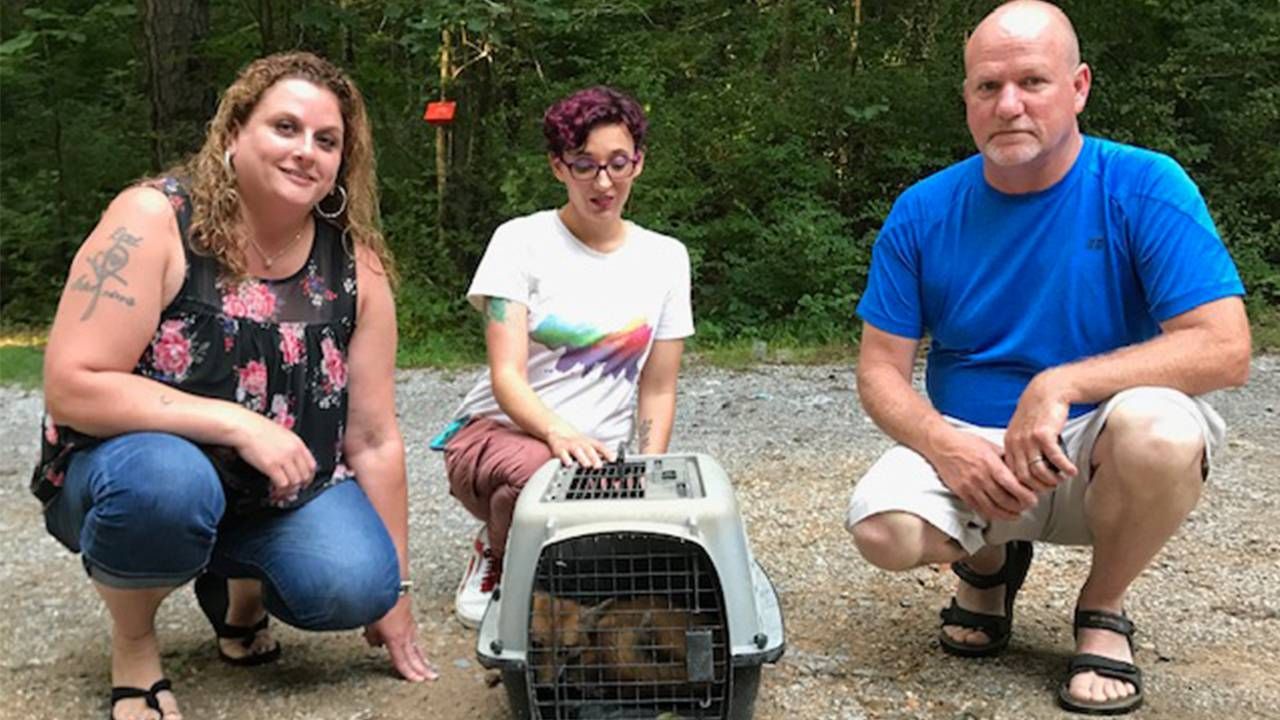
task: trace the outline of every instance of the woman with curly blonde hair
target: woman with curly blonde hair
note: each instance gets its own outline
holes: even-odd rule
[[[50,336],[45,363],[45,417],[41,459],[31,479],[50,533],[82,559],[112,618],[112,717],[118,720],[179,720],[178,704],[162,671],[153,618],[168,594],[193,579],[198,602],[215,630],[220,658],[235,665],[259,665],[279,658],[281,646],[269,635],[270,616],[306,630],[364,628],[369,643],[387,645],[394,667],[409,681],[436,677],[419,644],[407,584],[407,499],[403,444],[394,411],[395,324],[392,258],[381,235],[370,127],[361,93],[341,70],[309,53],[285,53],[249,63],[223,95],[202,150],[170,174],[128,188],[113,201],[74,258]]]
[[[315,86],[328,89],[338,100],[346,131],[338,183],[323,201],[318,213],[344,230],[357,245],[372,249],[385,269],[392,270],[392,259],[381,232],[371,129],[362,95],[341,70],[309,53],[285,53],[264,58],[248,66],[223,95],[201,150],[171,174],[191,176],[190,195],[193,205],[191,230],[198,246],[216,257],[225,267],[240,275],[246,272],[246,241],[235,232],[241,220],[241,203],[229,149],[239,128],[244,127],[263,92],[283,77],[303,78]]]

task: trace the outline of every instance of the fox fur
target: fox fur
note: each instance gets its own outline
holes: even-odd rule
[[[582,686],[680,684],[688,682],[686,633],[692,628],[709,625],[709,618],[674,605],[669,599],[653,595],[643,595],[625,599],[611,598],[592,606],[541,592],[534,592],[529,630],[531,644],[530,657],[538,683],[547,684],[561,680]]]

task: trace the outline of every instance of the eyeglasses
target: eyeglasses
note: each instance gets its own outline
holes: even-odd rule
[[[592,158],[585,156],[579,156],[570,160],[561,156],[560,161],[568,170],[570,176],[576,180],[585,181],[594,181],[602,170],[606,172],[609,178],[614,181],[618,181],[631,177],[634,173],[636,165],[641,159],[641,155],[629,156],[620,154],[612,156],[606,163],[596,163]]]

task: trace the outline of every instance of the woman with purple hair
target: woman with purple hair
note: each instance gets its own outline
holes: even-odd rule
[[[465,626],[476,627],[501,576],[502,558],[518,493],[538,468],[550,460],[595,467],[615,459],[615,449],[631,439],[641,454],[666,452],[674,419],[677,377],[685,338],[693,334],[688,254],[681,242],[624,220],[623,212],[633,184],[643,172],[647,119],[635,99],[608,87],[591,87],[559,100],[546,111],[543,124],[551,173],[568,191],[564,206],[511,220],[496,229],[466,296],[485,315],[488,367],[462,402],[451,425],[431,443],[444,452],[451,493],[483,523],[456,596],[456,613]]]

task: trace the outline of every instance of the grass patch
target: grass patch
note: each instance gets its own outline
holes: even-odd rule
[[[28,389],[39,388],[42,383],[43,346],[11,344],[0,340],[0,385],[9,386],[16,386]]]
[[[853,365],[857,356],[857,344],[851,341],[821,344],[803,343],[786,338],[770,340],[749,339],[709,342],[700,341],[695,334],[686,347],[686,361],[691,364],[701,364],[728,369],[744,369],[761,364],[786,364],[807,365],[842,364]],[[474,335],[460,332],[432,334],[422,339],[402,340],[397,355],[397,367],[402,368],[428,368],[451,369],[481,365],[485,362],[485,351],[480,339]],[[44,343],[47,337],[47,329],[0,328],[0,385],[12,385],[30,389],[41,386]],[[1251,313],[1254,353],[1280,353],[1280,308]]]
[[[1271,308],[1259,313],[1254,313],[1251,317],[1253,347],[1255,354],[1280,352],[1280,309]]]
[[[789,364],[800,365],[853,364],[857,355],[857,345],[852,342],[843,342],[819,344],[807,344],[784,339],[769,341],[754,339],[745,339],[707,343],[699,342],[695,336],[687,347],[686,355],[690,363],[707,365],[728,369],[744,369],[761,364]]]
[[[430,368],[451,369],[482,364],[486,361],[485,349],[476,339],[462,335],[434,334],[421,339],[402,340],[399,345],[397,355],[397,368]]]
[[[685,362],[729,369],[742,369],[761,364],[785,364],[812,365],[854,363],[857,347],[855,343],[805,344],[790,339],[765,341],[744,339],[712,342],[699,341],[696,335],[686,345]],[[420,339],[401,341],[396,364],[401,368],[432,368],[451,369],[485,364],[486,358],[485,349],[477,336],[460,333],[455,335],[446,333],[433,335]]]

